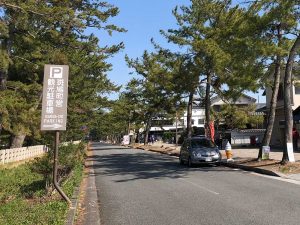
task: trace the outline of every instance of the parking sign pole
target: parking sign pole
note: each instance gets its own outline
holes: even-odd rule
[[[68,197],[63,191],[59,185],[57,181],[57,170],[58,158],[58,154],[59,136],[59,131],[55,131],[55,138],[54,155],[53,173],[53,182],[54,186],[56,189],[60,194],[69,204],[70,205],[72,205],[72,203]]]

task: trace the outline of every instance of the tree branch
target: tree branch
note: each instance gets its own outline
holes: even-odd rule
[[[46,15],[32,10],[27,10],[19,6],[18,6],[4,2],[1,3],[0,1],[0,6],[5,6],[10,8],[19,9],[23,11],[28,12],[42,16]]]
[[[12,57],[20,59],[27,62],[27,63],[35,65],[37,67],[39,67],[39,65],[28,60],[22,57],[18,56],[12,56]]]

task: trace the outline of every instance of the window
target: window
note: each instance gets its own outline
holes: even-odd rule
[[[194,122],[195,122],[193,118],[191,121],[192,126],[193,124],[194,126]]]
[[[198,119],[198,124],[204,124],[204,119]]]
[[[206,147],[211,148],[216,146],[211,140],[205,139],[194,139],[193,141],[192,139],[191,147],[194,148]]]
[[[300,94],[300,88],[299,83],[295,85],[295,94],[298,94],[296,95]]]

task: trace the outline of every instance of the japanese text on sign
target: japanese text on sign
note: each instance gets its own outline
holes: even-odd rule
[[[68,72],[69,68],[65,65],[45,65],[44,79],[43,92],[42,118],[41,125],[41,130],[65,130],[66,128],[67,105],[68,85]]]

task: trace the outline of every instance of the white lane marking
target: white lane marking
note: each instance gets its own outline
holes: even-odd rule
[[[298,185],[300,185],[300,181],[287,178],[278,177],[266,175],[253,172],[251,174],[258,176],[264,177],[267,178],[281,181],[291,183]]]
[[[220,193],[213,191],[207,188],[197,184],[189,181],[183,178],[179,178],[179,179],[184,181],[197,187],[207,191],[213,194],[217,195],[221,194]]]

